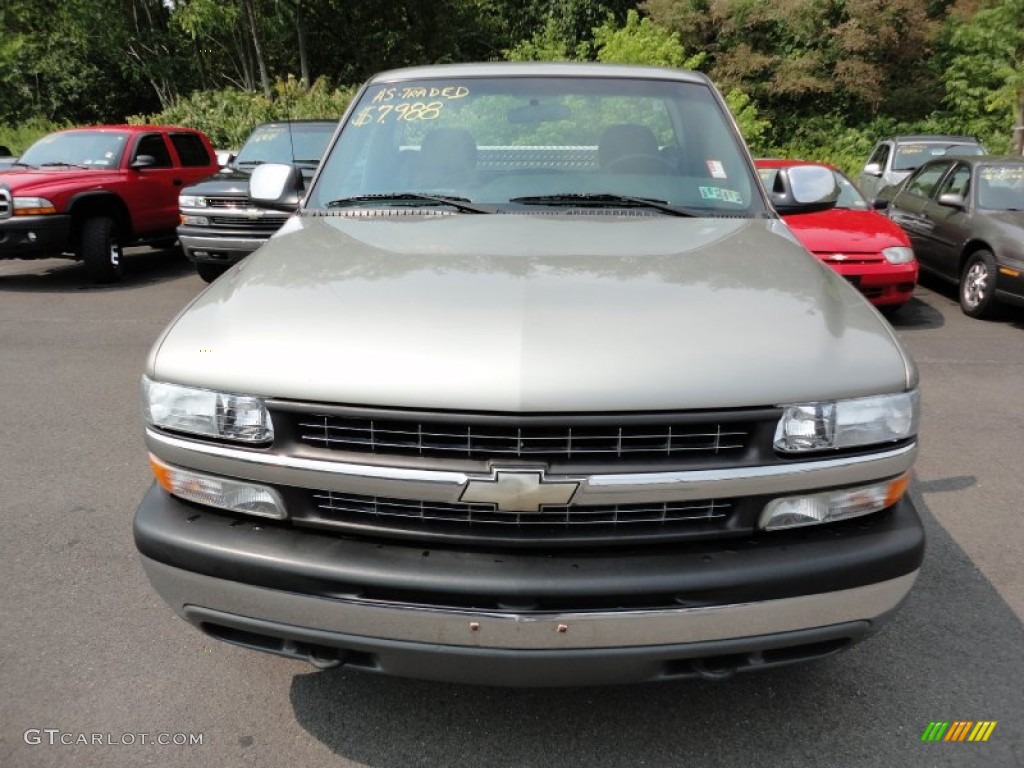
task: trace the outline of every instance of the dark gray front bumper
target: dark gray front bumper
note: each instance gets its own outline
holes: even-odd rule
[[[538,554],[432,549],[354,540],[263,521],[235,518],[182,503],[153,487],[136,513],[135,538],[153,586],[177,613],[215,637],[249,647],[329,665],[343,663],[385,673],[456,681],[513,685],[577,685],[642,681],[755,668],[833,653],[868,634],[901,602],[913,583],[923,555],[923,533],[915,510],[907,500],[870,522],[763,537],[757,542],[713,542],[659,549]]]

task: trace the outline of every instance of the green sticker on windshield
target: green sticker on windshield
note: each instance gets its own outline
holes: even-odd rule
[[[699,191],[703,200],[714,200],[743,205],[743,200],[741,194],[735,190],[706,186],[700,186]]]

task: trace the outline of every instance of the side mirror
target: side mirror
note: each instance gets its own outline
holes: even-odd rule
[[[826,167],[809,165],[780,168],[774,184],[771,199],[774,206],[780,214],[812,213],[831,209],[836,205],[840,191],[833,172]]]
[[[883,172],[882,166],[878,163],[867,163],[863,169],[864,174],[876,177],[881,177]]]
[[[966,210],[966,201],[962,195],[954,193],[945,193],[940,195],[937,201],[939,205],[940,205],[961,210]]]
[[[890,204],[890,200],[885,199],[876,197],[871,199],[870,202],[871,208],[875,210],[886,210]]]
[[[250,197],[255,202],[269,208],[292,211],[297,208],[303,188],[300,171],[291,165],[267,163],[256,167],[249,180]]]
[[[130,168],[134,170],[140,170],[157,165],[156,164],[156,159],[151,155],[146,155],[138,155],[132,163],[131,162]]]

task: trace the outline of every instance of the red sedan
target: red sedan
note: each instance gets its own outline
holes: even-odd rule
[[[836,168],[825,164],[791,160],[759,160],[755,163],[762,181],[770,192],[784,181],[777,172],[779,168],[809,165],[821,166],[832,169],[841,192],[837,205],[832,209],[822,212],[785,215],[784,219],[793,233],[807,249],[855,285],[871,303],[892,313],[911,299],[918,275],[918,266],[909,239],[899,226],[872,208],[846,176]]]

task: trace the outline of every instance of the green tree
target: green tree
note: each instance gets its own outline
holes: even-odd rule
[[[594,29],[594,50],[599,61],[610,63],[624,63],[696,70],[703,65],[706,56],[702,51],[688,57],[680,40],[679,34],[654,23],[648,18],[640,16],[636,10],[629,10],[624,25],[620,26],[608,18],[603,25]]]
[[[988,5],[967,18],[955,13],[950,30],[951,61],[945,73],[946,102],[952,109],[956,126],[961,131],[986,138],[998,151],[1011,147],[1016,154],[1024,154],[1024,0],[1000,0]]]

